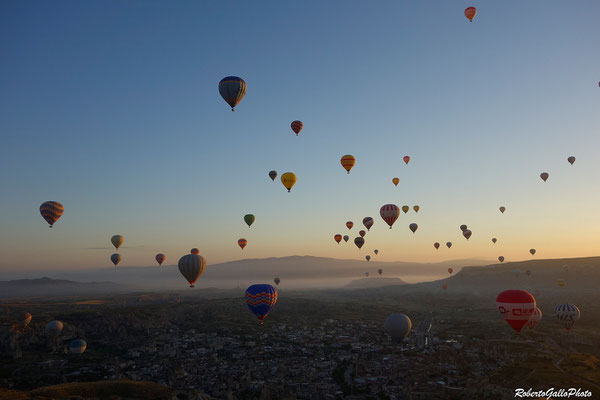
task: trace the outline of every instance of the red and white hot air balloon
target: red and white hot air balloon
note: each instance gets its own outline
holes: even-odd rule
[[[576,305],[572,304],[560,304],[555,309],[555,315],[563,325],[568,333],[575,323],[575,322],[579,320],[581,314],[579,309]]]
[[[389,226],[391,230],[393,224],[398,218],[400,214],[400,208],[397,206],[393,204],[386,204],[380,208],[380,216]]]
[[[520,333],[522,329],[527,323],[535,311],[536,305],[535,299],[531,293],[521,290],[507,290],[502,292],[497,296],[496,303],[497,308],[509,325],[518,333]]]

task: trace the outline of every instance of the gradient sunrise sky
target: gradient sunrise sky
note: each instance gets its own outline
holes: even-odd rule
[[[142,1],[58,2],[8,1],[0,2],[0,133],[3,141],[0,147],[0,271],[110,267],[111,235],[125,235],[122,266],[153,265],[156,252],[164,252],[170,265],[196,246],[211,264],[234,259],[295,255],[362,258],[378,247],[380,260],[433,261],[474,257],[496,259],[500,254],[510,261],[530,258],[529,248],[537,248],[536,258],[600,255],[599,187],[600,63],[599,2],[554,0],[504,1],[343,1],[278,2]],[[221,77],[238,75],[248,83],[248,93],[233,114],[216,89]],[[379,216],[379,208],[386,203],[421,206],[419,213],[402,214],[391,231]],[[334,233],[357,235],[364,216],[376,218],[362,251],[350,243],[335,244]],[[66,212],[52,230],[39,215],[38,206],[48,199],[62,202]],[[270,169],[296,172],[299,181],[290,193],[267,177]],[[358,163],[348,176],[339,161],[342,154],[355,154]],[[471,24],[463,15],[464,7],[476,5],[479,13]],[[304,121],[304,129],[297,138],[288,126],[295,118]],[[465,223],[474,233],[468,243],[461,235],[459,225]],[[246,212],[257,216],[251,229],[242,222]],[[455,243],[451,250],[433,248],[434,241]],[[250,242],[244,251],[236,245],[241,236]],[[414,236],[407,227],[414,221],[420,226]],[[538,176],[544,170],[551,174],[546,184]],[[344,225],[348,219],[356,223],[350,233]],[[574,166],[566,162],[569,155],[578,157]],[[404,154],[412,157],[408,167],[402,162]],[[395,175],[401,179],[397,188],[390,182]]]

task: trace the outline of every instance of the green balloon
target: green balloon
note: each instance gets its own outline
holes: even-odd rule
[[[250,227],[255,220],[255,216],[252,214],[247,214],[244,216],[244,220],[249,227]]]

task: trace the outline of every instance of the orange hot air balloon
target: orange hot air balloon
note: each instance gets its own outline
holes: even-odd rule
[[[340,243],[342,239],[342,235],[340,234],[336,234],[335,236],[334,234],[334,239],[338,244]]]
[[[303,128],[303,123],[300,121],[296,120],[291,123],[291,128],[297,136]]]
[[[346,222],[346,226],[348,229],[352,229],[353,225],[354,225],[352,221],[348,221]]]
[[[449,267],[451,268],[448,268],[449,275],[450,274],[454,273],[453,272],[453,268]]]
[[[360,230],[359,233],[360,236],[363,237],[366,235],[366,231],[362,230]]]
[[[247,243],[247,239],[243,238],[241,238],[238,240],[238,244],[242,250],[246,247]]]
[[[406,164],[408,165],[409,161],[410,163],[410,158],[409,156],[405,156],[404,155],[403,160],[405,163]]]
[[[439,250],[440,244],[439,242],[435,242],[434,244],[434,248],[437,250],[438,248]]]
[[[341,159],[341,165],[346,169],[348,174],[355,164],[356,160],[354,156],[352,155],[343,155]]]
[[[400,180],[398,180],[400,179],[396,177],[392,179],[393,184],[396,186],[397,186]]]
[[[199,253],[199,249],[197,248],[193,248],[190,250],[190,254],[198,255]]]
[[[465,16],[472,22],[472,21],[476,15],[477,11],[475,7],[467,7],[464,11]]]

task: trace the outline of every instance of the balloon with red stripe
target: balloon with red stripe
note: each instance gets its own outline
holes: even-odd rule
[[[277,290],[272,286],[268,284],[255,284],[247,288],[245,295],[246,302],[251,311],[256,315],[260,323],[262,324],[264,320],[277,302],[278,294]]]
[[[303,123],[301,122],[302,121],[296,120],[291,123],[291,128],[296,135],[297,136],[303,128]]]
[[[399,207],[393,204],[386,204],[380,208],[380,215],[385,222],[389,225],[390,229],[391,229],[394,223],[398,218],[400,214],[400,210]]]
[[[43,203],[40,207],[40,213],[49,225],[50,228],[52,228],[54,223],[61,217],[64,211],[64,207],[61,203],[54,201],[48,201]]]
[[[502,292],[497,296],[496,305],[498,310],[509,325],[518,333],[520,333],[522,329],[527,323],[535,311],[536,303],[534,296],[529,292],[521,290],[507,290]]]

